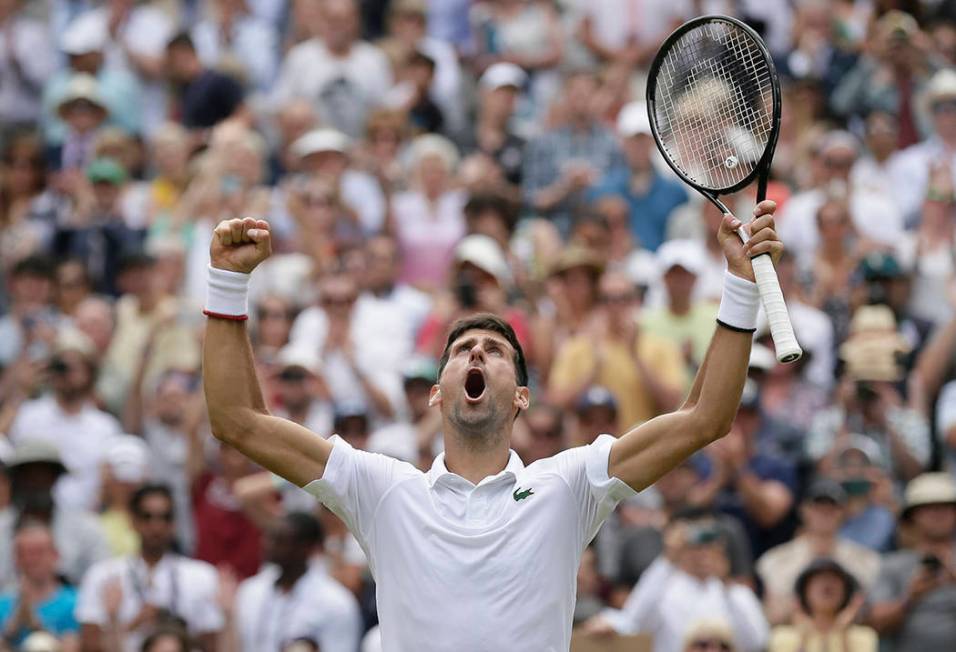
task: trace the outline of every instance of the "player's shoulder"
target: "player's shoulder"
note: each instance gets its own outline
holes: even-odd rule
[[[600,435],[592,443],[568,448],[550,457],[540,459],[525,467],[523,474],[528,477],[555,475],[566,479],[586,473],[588,465],[594,460],[606,462],[610,448],[616,438],[610,435]]]

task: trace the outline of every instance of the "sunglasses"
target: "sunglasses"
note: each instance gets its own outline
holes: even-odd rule
[[[691,650],[699,650],[703,651],[714,650],[719,650],[722,652],[731,652],[732,648],[731,645],[724,641],[719,639],[699,639],[692,642],[689,646]]]
[[[601,295],[601,299],[604,303],[613,304],[630,302],[636,299],[635,293],[619,293],[617,294],[605,294]]]
[[[305,371],[298,369],[285,369],[277,376],[281,381],[288,382],[300,382],[306,379],[307,375]]]
[[[353,304],[356,300],[356,296],[353,296],[346,297],[334,297],[330,296],[322,299],[322,304],[330,306],[348,306]]]
[[[946,100],[934,103],[932,107],[933,112],[937,113],[946,112],[956,112],[956,100]]]
[[[140,520],[148,522],[156,520],[162,521],[166,523],[171,523],[173,520],[173,513],[169,510],[164,512],[138,512],[136,516]]]

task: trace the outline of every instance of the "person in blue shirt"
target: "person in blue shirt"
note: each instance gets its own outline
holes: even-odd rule
[[[0,594],[0,630],[5,641],[15,649],[34,631],[45,631],[57,637],[65,644],[64,649],[77,649],[79,625],[74,616],[76,593],[75,588],[64,585],[56,574],[58,555],[51,530],[46,524],[34,519],[25,519],[16,528],[13,543],[18,582],[16,588]]]
[[[588,190],[588,200],[592,202],[607,196],[618,196],[625,200],[629,206],[631,230],[641,248],[655,251],[666,238],[668,221],[673,210],[687,201],[688,195],[684,186],[679,181],[662,176],[655,168],[652,159],[655,146],[644,102],[633,102],[622,109],[619,115],[617,129],[626,164],[611,168],[599,181]]]

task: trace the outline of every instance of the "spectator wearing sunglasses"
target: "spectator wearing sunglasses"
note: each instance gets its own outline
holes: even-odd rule
[[[218,633],[223,624],[223,616],[217,600],[218,578],[216,571],[210,564],[182,556],[174,552],[176,514],[171,490],[166,485],[148,484],[135,491],[130,503],[134,527],[142,540],[140,554],[106,560],[92,567],[83,580],[76,611],[77,620],[81,623],[81,648],[90,650],[111,649],[108,645],[119,643],[115,648],[127,652],[138,650],[144,638],[153,628],[173,622],[184,624],[203,652],[213,652]]]

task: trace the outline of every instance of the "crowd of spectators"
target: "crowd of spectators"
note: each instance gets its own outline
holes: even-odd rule
[[[934,652],[953,648],[956,637],[956,1],[924,0],[0,0],[0,649],[36,652],[368,652],[380,650],[372,577],[362,549],[338,519],[302,490],[260,469],[209,434],[201,387],[202,314],[211,230],[222,219],[251,215],[270,220],[276,253],[253,274],[249,329],[269,410],[314,430],[428,469],[441,447],[441,420],[426,404],[447,331],[455,319],[479,311],[497,312],[513,326],[528,358],[533,403],[516,423],[512,445],[526,464],[675,410],[688,390],[715,326],[724,262],[714,234],[721,216],[667,170],[656,150],[643,100],[647,68],[664,37],[682,21],[705,12],[734,14],[761,31],[778,66],[784,95],[782,125],[769,193],[788,252],[777,269],[804,357],[794,365],[777,364],[765,326],[757,331],[741,407],[730,433],[618,508],[584,554],[574,622],[595,646],[616,635],[646,634],[654,652]],[[738,216],[751,214],[754,190],[728,197]]]

